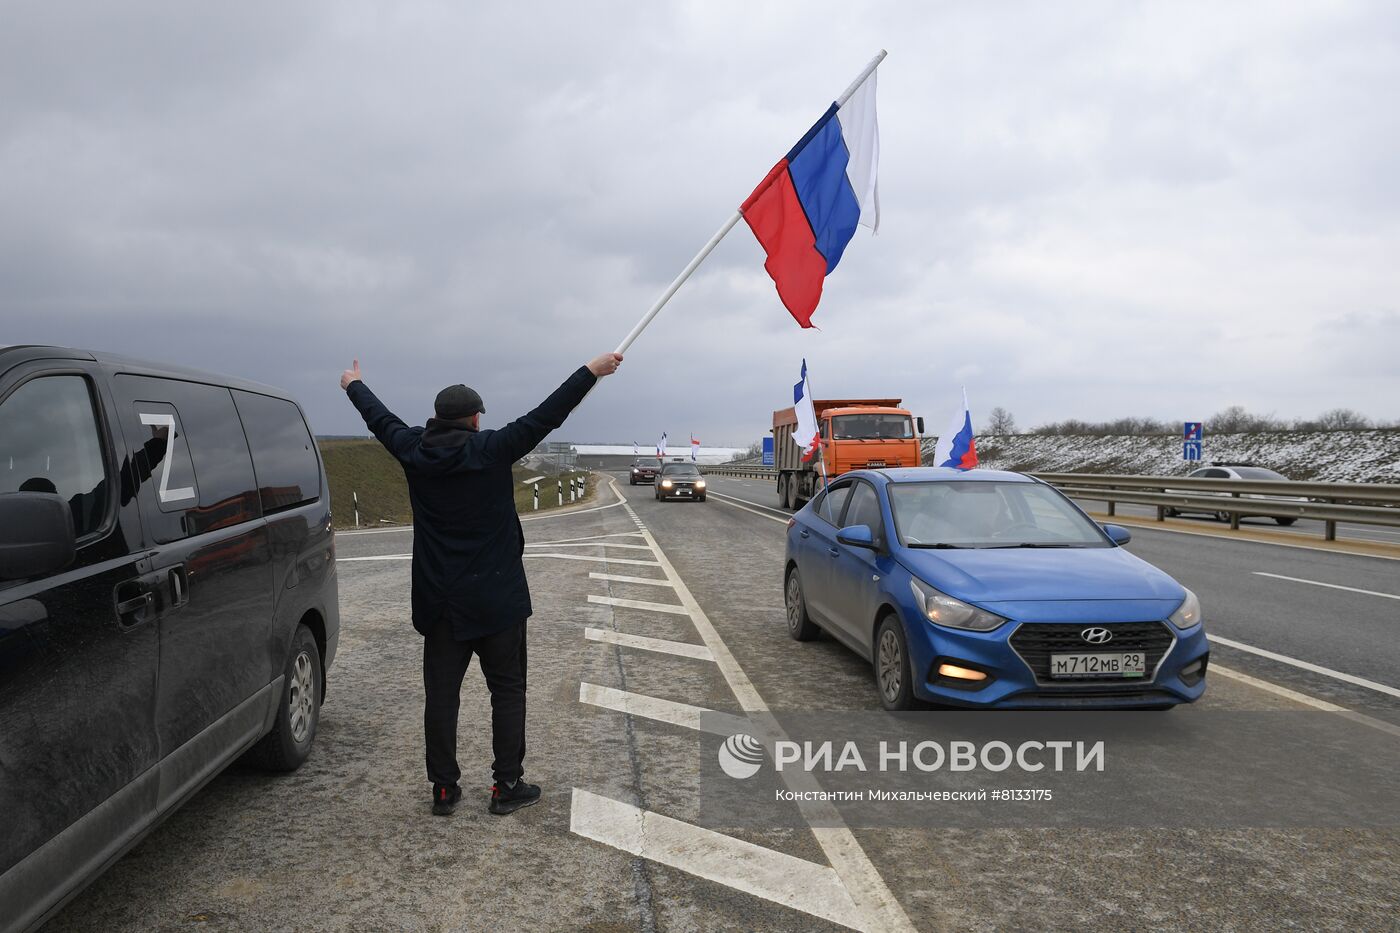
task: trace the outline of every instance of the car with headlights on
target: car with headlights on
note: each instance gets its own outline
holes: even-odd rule
[[[1097,524],[1054,487],[1028,476],[1011,472],[920,467],[846,473],[794,515],[787,528],[784,587],[787,626],[793,639],[806,642],[824,631],[873,664],[879,700],[886,709],[901,710],[926,705],[1005,708],[1166,708],[1198,699],[1204,692],[1209,650],[1198,597],[1167,574],[1124,550],[1130,534],[1121,526]]]
[[[663,466],[656,482],[655,497],[658,501],[673,499],[692,500],[702,502],[706,500],[706,482],[695,464],[683,462],[671,462]]]
[[[629,485],[636,485],[640,483],[654,483],[662,466],[660,458],[653,457],[651,458],[640,458],[634,461],[631,467],[629,479]]]

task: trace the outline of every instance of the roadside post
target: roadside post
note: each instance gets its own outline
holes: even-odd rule
[[[582,500],[585,494],[585,475],[580,475],[578,480],[579,488],[579,499]]]
[[[360,526],[360,521],[359,517],[357,492],[352,491],[352,495],[354,518],[354,526],[359,529]]]
[[[533,510],[539,510],[539,483],[535,482],[533,485]]]
[[[558,487],[558,505],[562,507],[563,503],[562,477],[557,481]]]

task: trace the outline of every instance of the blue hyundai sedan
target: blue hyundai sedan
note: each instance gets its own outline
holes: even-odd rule
[[[845,473],[789,521],[786,552],[785,601],[790,636],[804,642],[824,630],[872,663],[883,707],[900,711],[925,703],[947,706],[1013,708],[1165,708],[1198,699],[1205,690],[1208,646],[1197,596],[1163,572],[1122,549],[1130,534],[1121,526],[1096,524],[1057,489],[1025,475],[999,471],[910,468]]]

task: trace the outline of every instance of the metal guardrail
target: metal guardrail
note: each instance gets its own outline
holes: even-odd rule
[[[1241,516],[1319,520],[1324,523],[1324,539],[1335,540],[1337,522],[1400,527],[1400,484],[1338,483],[1205,479],[1184,477],[1040,473],[1030,474],[1053,485],[1070,497],[1107,502],[1109,515],[1114,515],[1116,503],[1149,505],[1157,509],[1157,521],[1164,521],[1170,511],[1217,513],[1228,516],[1231,529],[1238,529]]]
[[[1170,511],[1217,513],[1228,516],[1231,529],[1238,529],[1242,516],[1315,520],[1323,522],[1325,540],[1335,540],[1337,523],[1400,527],[1400,484],[1344,483],[1204,479],[1187,477],[1062,473],[1029,474],[1053,485],[1073,498],[1107,502],[1109,515],[1114,515],[1116,503],[1148,505],[1156,508],[1158,521],[1164,521]],[[768,466],[704,466],[702,473],[775,480],[776,470]]]
[[[704,466],[700,467],[702,474],[769,479],[776,479],[776,469],[771,467],[755,466],[739,466],[722,465],[718,466]]]

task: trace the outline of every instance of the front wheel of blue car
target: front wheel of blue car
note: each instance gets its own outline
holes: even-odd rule
[[[907,711],[916,707],[906,639],[899,619],[894,614],[887,614],[877,628],[874,659],[876,683],[882,705],[887,711]]]

